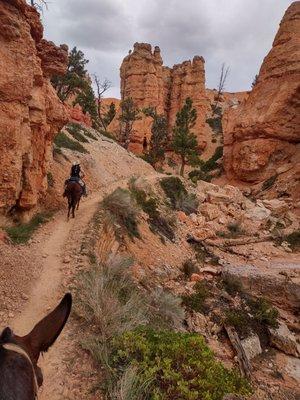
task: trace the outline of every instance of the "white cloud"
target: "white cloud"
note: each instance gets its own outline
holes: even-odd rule
[[[204,56],[206,63],[206,79],[208,88],[217,85],[220,68],[223,62],[230,66],[230,73],[227,84],[227,90],[234,91],[249,89],[254,76],[258,71],[264,57],[270,49],[280,21],[286,9],[293,1],[287,0],[184,0],[84,0],[53,0],[49,5],[49,10],[44,12],[43,19],[47,38],[58,43],[67,43],[71,48],[75,45],[82,50],[90,61],[89,71],[110,79],[114,85],[109,95],[119,95],[119,68],[123,58],[136,40],[160,46],[165,65],[171,65],[193,57],[196,54]]]

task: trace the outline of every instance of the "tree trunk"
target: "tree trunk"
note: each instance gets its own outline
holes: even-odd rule
[[[185,157],[183,157],[181,159],[181,163],[180,174],[183,178],[184,175],[184,171],[186,160],[185,162]]]

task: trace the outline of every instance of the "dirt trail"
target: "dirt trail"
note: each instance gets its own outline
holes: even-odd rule
[[[98,194],[82,202],[75,219],[71,219],[67,223],[65,211],[57,214],[47,233],[47,240],[40,244],[41,257],[44,257],[43,262],[43,267],[38,279],[34,284],[27,303],[22,311],[11,323],[12,328],[19,334],[25,334],[51,309],[59,302],[62,293],[61,286],[69,267],[64,258],[72,252],[72,248],[80,247],[80,240],[101,199],[102,195]],[[62,362],[66,355],[69,344],[67,338],[70,333],[68,327],[62,334],[56,343],[43,358],[39,363],[42,368],[44,377],[44,382],[39,399],[44,400],[55,400],[71,398],[67,393],[63,394],[64,374]]]

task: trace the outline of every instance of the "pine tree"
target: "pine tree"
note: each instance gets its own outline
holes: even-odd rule
[[[173,129],[173,141],[172,145],[174,152],[180,156],[181,162],[180,175],[183,176],[184,172],[185,165],[193,158],[193,162],[197,156],[197,147],[198,145],[196,137],[191,130],[194,126],[197,118],[197,112],[193,107],[193,103],[191,99],[187,98],[184,105],[181,110],[177,113],[175,125]]]
[[[151,137],[149,147],[149,151],[146,155],[147,159],[154,167],[159,161],[163,161],[165,158],[165,152],[168,142],[168,126],[166,117],[163,115],[157,114],[156,110],[151,107],[143,110],[144,114],[153,118],[151,129]]]
[[[116,111],[115,104],[112,102],[109,106],[108,110],[107,110],[103,115],[102,121],[103,123],[105,131],[106,129],[111,122],[114,118],[116,114]]]
[[[84,57],[84,53],[80,50],[74,47],[69,54],[68,66],[66,74],[62,76],[54,76],[51,80],[52,84],[56,90],[59,97],[64,102],[69,96],[80,93],[80,91],[85,89],[87,84],[87,72],[85,68],[86,65],[89,61]]]
[[[85,88],[78,94],[73,104],[79,104],[81,107],[84,113],[89,113],[91,117],[93,124],[94,127],[96,128],[98,124],[98,115],[97,111],[96,100],[92,87],[87,83]]]
[[[133,131],[133,123],[140,118],[139,116],[140,110],[135,107],[134,103],[132,98],[126,98],[120,102],[121,114],[119,117],[120,125],[120,137],[119,139],[122,146],[126,149],[128,149]]]

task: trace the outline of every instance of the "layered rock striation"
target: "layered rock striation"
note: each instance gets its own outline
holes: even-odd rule
[[[0,210],[2,214],[14,208],[21,210],[27,210],[34,207],[47,188],[46,177],[48,163],[52,156],[52,142],[55,135],[67,121],[67,114],[64,106],[58,98],[50,82],[50,77],[54,74],[61,74],[65,73],[68,57],[66,45],[57,47],[52,43],[43,39],[43,31],[38,12],[32,7],[28,6],[24,0],[0,0],[0,136],[1,146],[0,169]]]
[[[259,73],[258,82],[254,87],[246,101],[241,106],[234,110],[230,110],[226,116],[224,139],[224,154],[225,168],[227,175],[243,181],[254,182],[259,182],[281,172],[283,164],[299,162],[300,122],[300,1],[295,1],[287,10],[282,20],[271,50],[264,60]]]

